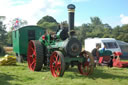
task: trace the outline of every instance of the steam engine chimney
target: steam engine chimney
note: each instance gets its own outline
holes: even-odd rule
[[[74,15],[75,9],[75,5],[71,4],[70,4],[67,6],[68,10],[69,22],[68,32],[70,32],[74,30]]]

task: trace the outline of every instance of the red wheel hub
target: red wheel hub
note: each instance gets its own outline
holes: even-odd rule
[[[50,58],[50,68],[51,72],[54,77],[58,77],[63,75],[64,70],[62,57],[59,53],[55,51],[56,52],[53,52]]]
[[[36,54],[35,47],[32,41],[29,42],[28,51],[27,59],[28,63],[28,67],[30,68],[30,70],[34,71],[36,64]]]

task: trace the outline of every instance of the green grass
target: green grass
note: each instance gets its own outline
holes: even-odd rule
[[[128,68],[113,68],[103,67],[103,66],[95,68],[95,69],[94,73],[90,76],[84,76],[80,75],[77,69],[77,67],[71,68],[68,69],[65,73],[63,77],[55,78],[52,76],[49,70],[49,69],[39,72],[34,72],[29,70],[26,63],[21,64],[17,63],[17,66],[0,66],[0,85],[128,85]]]

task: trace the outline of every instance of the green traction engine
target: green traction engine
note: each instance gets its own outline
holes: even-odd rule
[[[78,67],[79,72],[83,75],[88,75],[92,73],[93,72],[94,62],[92,55],[88,52],[84,50],[83,52],[82,49],[82,45],[80,41],[77,38],[74,28],[74,15],[75,7],[73,4],[69,4],[68,6],[69,18],[69,26],[68,28],[60,27],[60,25],[57,31],[57,32],[52,34],[46,33],[40,37],[40,38],[38,41],[32,40],[29,42],[28,49],[28,57],[27,55],[28,65],[29,69],[33,71],[40,71],[44,67],[50,67],[51,72],[54,77],[58,77],[63,76],[65,70],[66,71],[70,65],[71,66],[77,65]]]

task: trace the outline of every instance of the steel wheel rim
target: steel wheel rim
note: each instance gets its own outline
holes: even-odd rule
[[[83,50],[82,55],[85,54],[87,54],[85,55],[89,57],[87,57],[83,56],[86,58],[86,61],[82,63],[79,63],[78,65],[78,69],[80,72],[80,74],[88,76],[86,75],[88,75],[92,73],[93,72],[94,64],[94,60],[91,54],[92,53],[86,52],[88,51],[84,51]],[[88,59],[89,59],[89,60],[88,61]]]
[[[54,77],[59,77],[61,72],[61,58],[58,54],[57,52],[53,52],[50,59],[50,68],[51,72]]]
[[[27,59],[28,63],[28,66],[30,70],[34,71],[36,66],[36,58],[37,54],[36,56],[36,51],[34,43],[31,41],[29,42],[28,51]]]
[[[85,62],[83,66],[82,62],[79,66],[79,70],[82,75],[88,75],[90,70],[89,63],[90,62]]]

